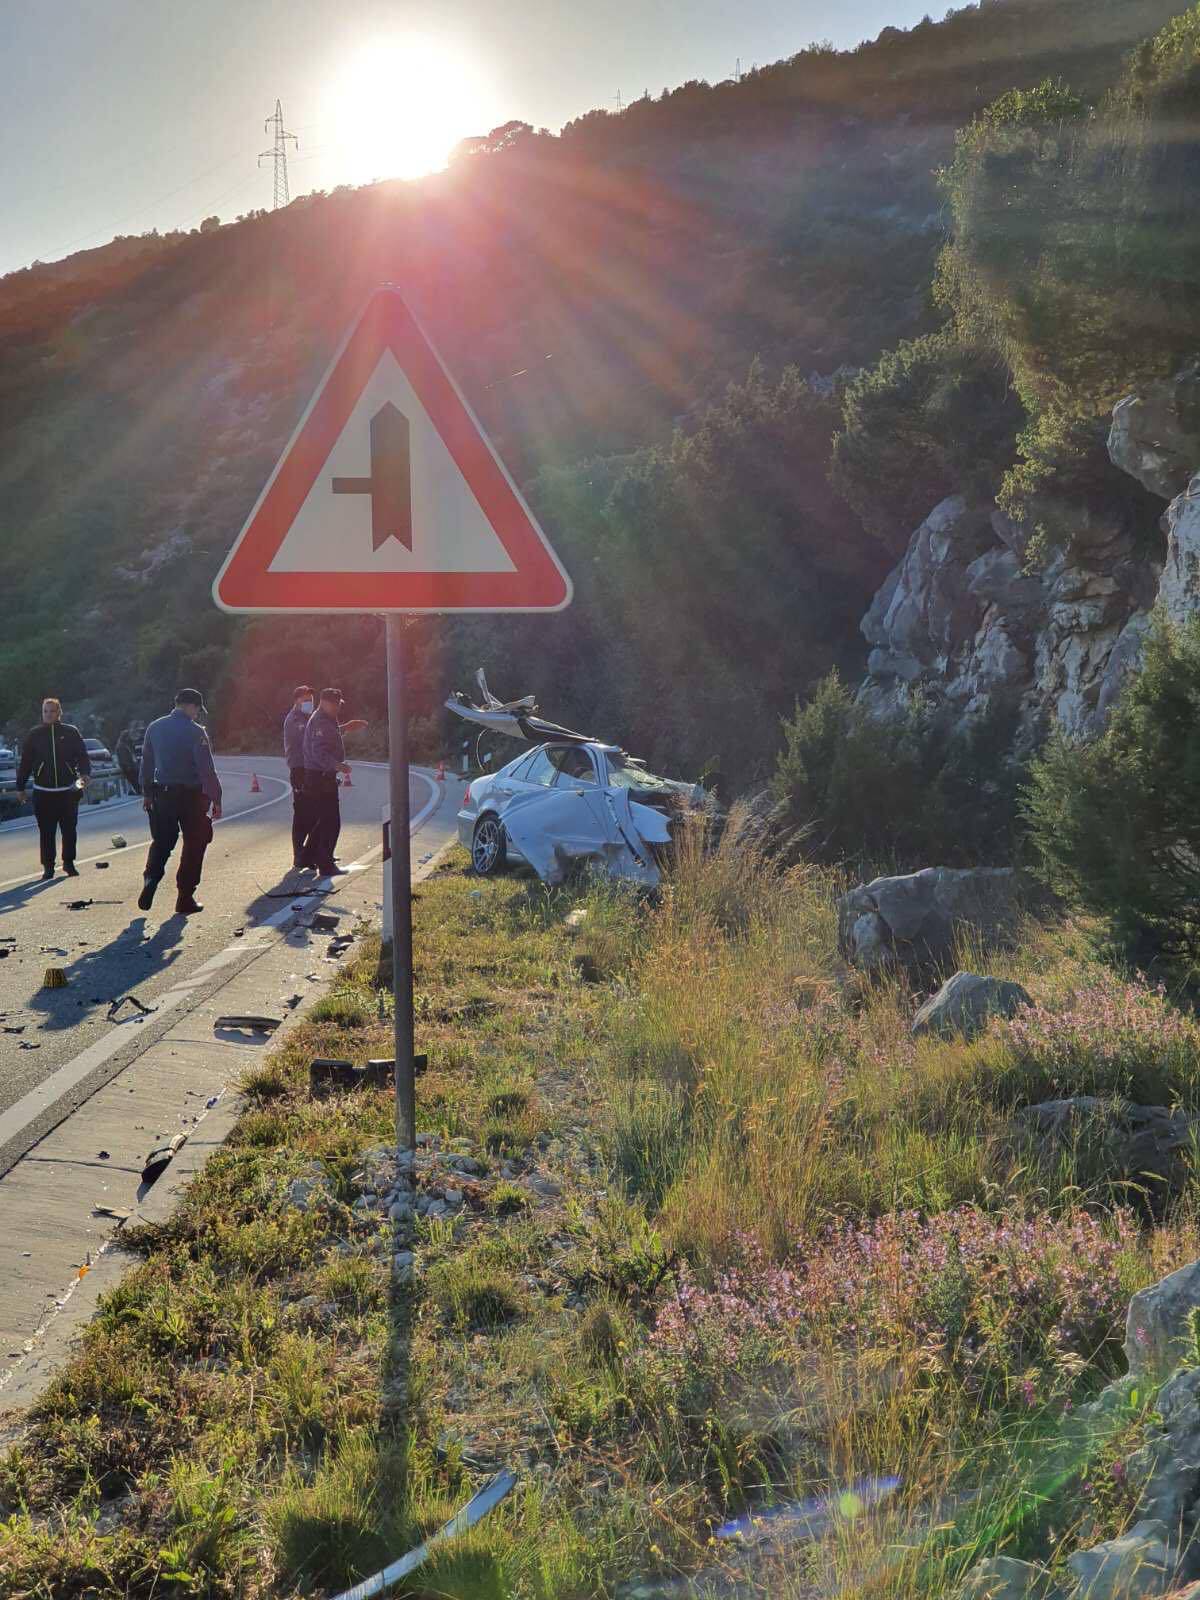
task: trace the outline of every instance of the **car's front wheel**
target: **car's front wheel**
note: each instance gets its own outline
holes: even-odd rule
[[[479,818],[474,827],[471,852],[473,868],[478,875],[485,876],[497,873],[504,867],[506,860],[506,840],[503,825],[495,815],[486,815]]]

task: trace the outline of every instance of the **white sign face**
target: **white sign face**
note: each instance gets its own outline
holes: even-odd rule
[[[571,603],[572,585],[555,552],[431,343],[396,290],[377,290],[347,334],[215,580],[212,592],[219,607],[234,612],[442,612],[557,611]]]
[[[386,349],[376,367],[267,571],[274,573],[514,572],[515,567],[393,353]],[[334,479],[369,479],[372,473],[370,420],[390,402],[409,423],[412,550],[396,538],[387,538],[376,550],[372,544],[372,506],[370,494],[334,493]]]

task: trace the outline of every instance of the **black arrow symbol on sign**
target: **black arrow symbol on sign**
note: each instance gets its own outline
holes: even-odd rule
[[[331,491],[336,494],[366,494],[371,497],[373,550],[378,550],[390,537],[394,537],[411,552],[413,545],[411,497],[410,432],[408,420],[393,403],[388,402],[372,417],[370,425],[371,475],[367,478],[333,478]]]

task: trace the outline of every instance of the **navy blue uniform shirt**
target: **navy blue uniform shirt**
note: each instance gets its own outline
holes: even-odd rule
[[[297,706],[288,713],[283,722],[283,741],[285,762],[290,770],[303,768],[305,764],[303,751],[305,731],[312,713],[307,712]]]
[[[153,784],[171,784],[202,788],[208,800],[220,807],[222,794],[206,732],[178,707],[167,715],[152,722],[146,731],[141,762],[141,786],[146,793]]]
[[[336,719],[318,707],[309,720],[306,728],[303,745],[303,764],[306,769],[325,774],[335,773],[345,762],[345,755],[343,739]]]

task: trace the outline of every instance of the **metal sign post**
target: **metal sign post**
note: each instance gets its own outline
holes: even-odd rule
[[[392,912],[392,981],[394,1005],[394,1074],[396,1109],[397,1148],[404,1150],[415,1149],[415,1098],[409,761],[404,677],[403,618],[393,612],[385,616],[389,721],[389,762],[391,825],[391,868],[389,888]]]
[[[386,614],[392,862],[388,893],[393,915],[393,976],[397,1144],[404,1150],[415,1146],[414,1054],[409,773],[401,614],[557,611],[571,603],[572,582],[423,329],[392,285],[374,292],[344,339],[213,583],[214,600],[223,610],[238,613]]]

